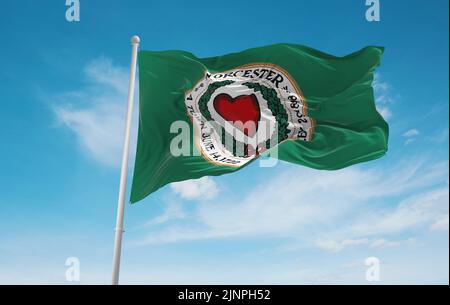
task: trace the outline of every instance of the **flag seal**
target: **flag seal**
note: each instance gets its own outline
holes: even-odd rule
[[[206,71],[203,77],[195,84],[191,90],[185,93],[185,105],[194,125],[194,140],[199,151],[206,160],[217,165],[239,167],[244,165],[265,151],[289,139],[307,141],[311,140],[314,128],[314,121],[307,115],[307,105],[299,87],[287,71],[273,64],[263,63],[256,63],[237,67],[231,70],[215,73]]]

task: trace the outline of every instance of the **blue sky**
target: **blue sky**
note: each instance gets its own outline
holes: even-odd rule
[[[0,99],[1,173],[0,182],[0,283],[65,283],[66,257],[79,257],[81,265],[81,283],[110,283],[113,240],[130,50],[129,41],[132,34],[140,34],[142,50],[184,49],[202,57],[223,54],[257,46],[281,42],[304,44],[337,55],[345,55],[368,45],[385,45],[386,50],[375,81],[377,108],[389,121],[391,134],[388,154],[384,158],[335,172],[317,171],[281,162],[274,168],[260,168],[255,164],[234,174],[167,186],[136,205],[126,207],[121,283],[202,284],[247,284],[366,283],[364,259],[374,256],[380,259],[381,283],[449,283],[448,145],[449,105],[448,68],[448,1],[381,1],[381,22],[365,21],[365,1],[228,1],[224,4],[216,1],[129,1],[81,0],[81,21],[74,23],[67,22],[65,1],[2,1],[0,13]]]

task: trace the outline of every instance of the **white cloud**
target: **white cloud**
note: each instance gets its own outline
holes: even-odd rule
[[[371,242],[370,247],[375,248],[379,248],[396,247],[404,245],[410,245],[412,246],[416,244],[416,240],[414,238],[410,238],[406,240],[395,241],[387,240],[383,238],[379,239],[377,239]]]
[[[449,229],[449,214],[447,214],[438,219],[432,224],[431,229],[433,230],[448,231]]]
[[[379,248],[396,247],[406,245],[415,245],[416,241],[413,237],[406,240],[388,240],[384,238],[375,239],[363,238],[358,239],[344,239],[339,241],[333,240],[324,240],[320,239],[315,242],[315,245],[321,249],[334,253],[339,252],[347,248],[365,245],[368,245],[372,248]]]
[[[403,133],[403,137],[407,138],[406,139],[404,144],[406,145],[410,144],[416,140],[416,139],[420,134],[420,132],[416,129],[411,129]]]
[[[105,85],[110,88],[112,88],[118,92],[126,96],[128,89],[128,80],[129,74],[128,70],[122,67],[117,66],[113,65],[112,60],[102,57],[104,58],[99,58],[91,62],[86,66],[84,70],[86,75],[89,79],[94,85]]]
[[[145,226],[160,225],[172,220],[181,219],[185,218],[186,214],[181,204],[178,202],[169,201],[166,206],[166,208],[162,214],[152,219],[143,226]]]
[[[122,147],[122,143],[123,125],[123,109],[118,109],[117,105],[112,105],[107,107],[102,104],[93,108],[79,110],[71,109],[67,106],[60,107],[55,110],[59,120],[76,134],[79,142],[83,149],[91,156],[101,162],[108,165],[117,165],[120,159],[120,155]]]
[[[380,73],[375,73],[374,78],[373,84],[376,106],[378,112],[383,116],[385,120],[389,120],[392,116],[392,112],[389,105],[393,103],[394,99],[391,94],[391,86],[386,82],[382,81],[382,77],[381,77]]]
[[[376,105],[377,110],[385,120],[389,120],[392,116],[392,112],[389,107],[385,106]]]
[[[347,247],[356,246],[367,244],[370,242],[367,238],[363,238],[361,239],[346,239],[341,241],[327,240],[320,240],[316,241],[316,246],[324,250],[336,253],[341,251],[345,248]]]
[[[417,139],[414,138],[409,138],[405,140],[404,144],[407,145],[411,144],[412,143]]]
[[[174,193],[178,194],[182,198],[191,200],[196,199],[211,199],[215,197],[218,192],[218,187],[212,178],[208,177],[203,177],[199,179],[186,180],[186,181],[172,183],[170,186]]]
[[[175,242],[218,238],[267,236],[288,238],[333,251],[340,251],[349,246],[369,244],[385,236],[423,227],[427,227],[444,215],[448,214],[448,185],[443,186],[448,176],[448,163],[429,164],[415,159],[411,159],[383,171],[377,168],[366,170],[355,167],[333,172],[321,171],[298,167],[294,167],[273,177],[267,182],[243,194],[238,195],[239,200],[233,200],[233,194],[212,202],[200,202],[184,224],[179,224],[158,230],[152,230],[150,234],[133,243],[141,245],[155,243]],[[396,196],[407,197],[398,203]],[[431,186],[432,190],[422,190]]]
[[[391,85],[386,82],[382,80],[382,78],[381,74],[377,72],[374,75],[373,87],[375,92],[376,98],[376,102],[382,104],[388,104],[394,102],[394,100],[390,94],[392,88]]]
[[[400,232],[429,224],[448,212],[449,191],[448,187],[444,187],[411,196],[401,201],[395,208],[378,211],[372,211],[369,217],[355,223],[349,227],[349,231],[359,232],[365,235],[376,235]]]
[[[404,137],[409,138],[418,136],[421,133],[416,129],[411,129],[407,131],[403,134]]]
[[[74,132],[81,147],[87,155],[108,166],[117,166],[120,162],[123,143],[126,103],[126,97],[128,88],[128,71],[124,68],[116,66],[108,59],[100,58],[88,64],[84,69],[87,86],[76,91],[61,93],[54,97],[54,109],[59,122],[69,129]],[[135,111],[131,143],[134,147],[136,140],[137,116]],[[130,153],[134,154],[134,149],[130,149]]]

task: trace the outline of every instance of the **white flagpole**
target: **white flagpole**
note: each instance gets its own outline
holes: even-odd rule
[[[125,135],[122,160],[120,184],[118,200],[117,215],[115,231],[115,239],[113,260],[112,285],[118,285],[119,281],[119,277],[121,253],[122,238],[123,230],[124,212],[128,163],[129,149],[131,122],[133,107],[135,86],[136,72],[137,56],[140,39],[137,35],[131,38],[132,51],[130,75],[129,84],[128,97],[126,118]]]

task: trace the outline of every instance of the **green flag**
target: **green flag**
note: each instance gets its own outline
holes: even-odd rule
[[[140,89],[138,141],[131,195],[131,203],[137,202],[168,183],[198,178],[209,175],[221,175],[239,170],[262,156],[267,155],[289,162],[318,169],[333,170],[380,157],[387,152],[388,126],[375,107],[372,84],[374,70],[379,64],[383,49],[379,47],[368,47],[344,57],[335,57],[304,46],[287,44],[277,44],[217,57],[199,58],[190,53],[182,51],[168,51],[160,52],[140,51],[139,56],[139,85]]]

